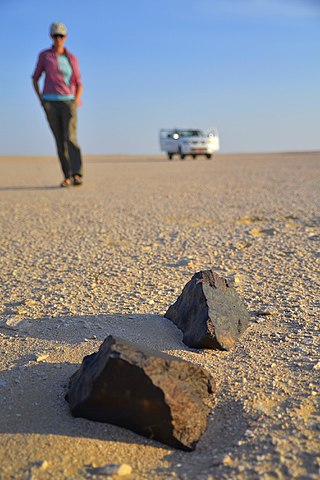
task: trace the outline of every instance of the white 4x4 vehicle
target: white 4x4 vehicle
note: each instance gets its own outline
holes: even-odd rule
[[[216,129],[212,129],[205,135],[201,130],[195,129],[160,129],[160,146],[161,150],[166,152],[170,161],[175,153],[179,155],[181,159],[184,159],[186,155],[190,155],[194,158],[198,155],[204,155],[210,159],[212,155],[212,153],[220,149],[220,143],[218,133]]]

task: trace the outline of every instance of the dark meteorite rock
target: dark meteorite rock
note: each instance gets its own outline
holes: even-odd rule
[[[250,319],[249,314],[243,304],[237,292],[229,286],[226,280],[211,270],[197,272],[186,285],[175,303],[171,306],[165,314],[165,317],[173,321],[183,332],[183,342],[190,347],[197,348],[209,348],[230,350],[248,325]]]
[[[70,405],[72,415],[76,417],[84,417],[91,420],[110,423],[127,428],[146,437],[152,438],[171,446],[185,450],[192,450],[206,428],[207,418],[210,408],[210,393],[212,393],[212,381],[209,373],[200,367],[168,355],[138,347],[109,335],[102,344],[98,352],[85,357],[80,368],[70,379],[69,390],[66,398]]]

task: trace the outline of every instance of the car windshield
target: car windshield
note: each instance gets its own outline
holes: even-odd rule
[[[200,137],[204,136],[201,130],[182,130],[179,132],[181,137]]]

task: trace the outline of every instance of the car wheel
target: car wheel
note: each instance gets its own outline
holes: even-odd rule
[[[196,155],[193,154],[192,157],[194,160],[196,157]]]
[[[168,159],[171,160],[172,160],[173,154],[171,152],[168,152],[167,156],[168,154]]]
[[[179,154],[182,161],[185,157],[185,154],[181,152],[183,151],[181,149],[179,146]]]
[[[207,159],[211,159],[212,157],[212,155],[210,154],[206,154]]]

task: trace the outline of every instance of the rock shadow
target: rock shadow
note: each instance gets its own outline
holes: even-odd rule
[[[244,435],[248,427],[247,422],[244,416],[242,403],[237,400],[229,399],[219,404],[208,417],[208,427],[198,443],[196,449],[192,452],[185,453],[180,451],[175,451],[164,458],[171,464],[167,469],[159,469],[160,472],[169,478],[171,473],[175,472],[179,478],[188,479],[194,479],[201,475],[213,475],[214,478],[223,478],[220,474],[221,469],[225,469],[223,463],[225,456],[234,450],[241,439],[245,438]]]
[[[90,421],[85,419],[72,417],[65,396],[70,376],[75,372],[77,365],[66,363],[42,363],[25,366],[14,367],[9,370],[0,372],[0,409],[1,413],[0,434],[27,434],[52,435],[95,439],[106,441],[158,446],[169,449],[170,448],[125,429],[110,424]]]
[[[109,315],[74,315],[54,317],[44,317],[36,319],[25,319],[17,321],[4,323],[0,324],[0,332],[11,336],[23,338],[31,337],[48,341],[55,341],[65,344],[78,344],[88,339],[104,340],[109,335],[117,336],[134,343],[158,350],[174,350],[181,349],[195,352],[196,350],[188,348],[182,341],[182,332],[169,320],[159,315],[121,314]]]
[[[176,350],[197,353],[199,351],[186,347],[182,341],[182,333],[171,321],[159,315],[121,314],[112,315],[72,315],[53,318],[49,317],[9,321],[0,325],[0,331],[5,339],[11,337],[15,342],[38,341],[28,350],[23,349],[16,360],[8,364],[7,369],[0,371],[0,409],[1,413],[0,434],[28,434],[51,435],[96,439],[104,441],[148,445],[166,449],[172,452],[172,448],[158,442],[145,438],[130,431],[113,425],[72,417],[65,396],[70,378],[80,366],[84,351],[97,351],[99,346],[108,335],[114,335],[137,344],[160,351]],[[75,349],[77,352],[76,357],[79,363],[68,363],[63,356],[59,364],[60,349],[64,355]],[[85,340],[94,338],[93,350]],[[41,340],[45,342],[41,349]],[[54,342],[48,347],[48,341]]]
[[[238,402],[230,400],[219,405],[208,417],[208,427],[193,452],[183,452],[156,441],[143,437],[128,430],[111,424],[91,421],[83,418],[74,418],[70,412],[69,405],[65,399],[70,377],[80,365],[65,362],[61,363],[29,362],[28,365],[15,366],[5,371],[0,371],[0,409],[1,413],[0,434],[51,435],[132,444],[147,445],[168,450],[170,454],[165,458],[170,464],[166,472],[174,471],[185,475],[208,472],[222,464],[225,454],[229,452],[244,435],[247,425],[243,415],[242,405]]]

